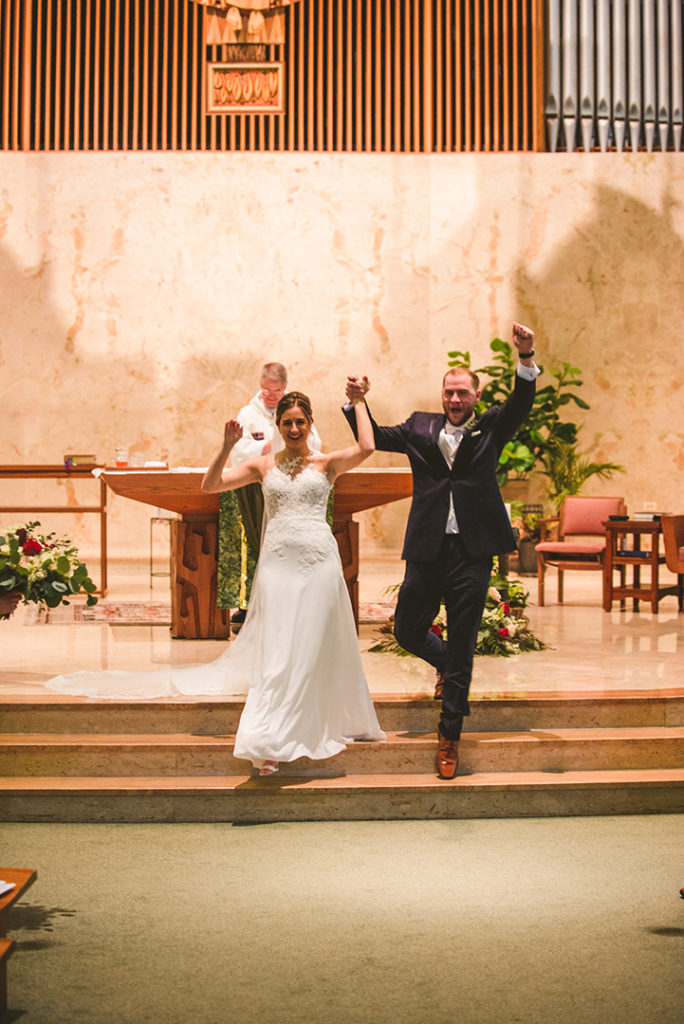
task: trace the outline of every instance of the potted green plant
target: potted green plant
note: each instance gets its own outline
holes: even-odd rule
[[[535,547],[541,538],[541,524],[543,517],[543,511],[541,506],[536,506],[532,509],[520,503],[514,503],[511,515],[513,525],[517,533],[518,556],[519,572],[523,575],[535,575],[537,570],[537,559]]]
[[[576,442],[572,443],[551,437],[544,455],[544,471],[549,480],[549,497],[558,512],[567,496],[578,494],[587,480],[594,476],[604,479],[611,478],[615,472],[624,472],[624,466],[610,462],[593,462],[586,453],[579,452]]]

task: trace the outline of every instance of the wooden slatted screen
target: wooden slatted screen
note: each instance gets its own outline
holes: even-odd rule
[[[263,59],[285,63],[285,108],[282,114],[206,114],[204,93],[206,62],[231,59],[227,46],[205,46],[203,32],[204,7],[188,0],[0,0],[0,149],[29,151],[206,150],[381,152],[516,151],[543,149],[543,0],[302,0],[286,9],[286,44],[262,47]]]

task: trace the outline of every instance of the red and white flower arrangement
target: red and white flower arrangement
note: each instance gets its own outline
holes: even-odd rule
[[[520,582],[499,574],[497,565],[495,565],[479,630],[475,653],[505,656],[546,649],[547,645],[533,632],[524,611],[529,599],[529,593]],[[389,652],[401,655],[408,655],[396,642],[393,635],[393,625],[381,626],[381,633],[386,634],[368,649],[373,652]],[[430,631],[446,640],[446,615],[443,606]]]
[[[98,602],[94,594],[96,587],[89,575],[85,564],[79,559],[77,550],[70,540],[59,538],[53,533],[45,535],[36,532],[40,522],[32,522],[22,526],[15,526],[0,531],[0,595],[19,594],[25,603],[38,603],[53,608],[63,603],[68,604],[68,598],[82,591],[86,593],[88,606]]]

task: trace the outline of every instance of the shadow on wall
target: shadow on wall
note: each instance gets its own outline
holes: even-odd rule
[[[46,442],[54,431],[58,432],[62,405],[68,398],[67,385],[68,371],[59,355],[67,331],[57,312],[45,298],[50,293],[49,278],[49,262],[45,258],[33,267],[19,267],[6,245],[0,245],[0,287],[4,296],[0,321],[0,363],[4,380],[3,395],[3,413],[0,423],[0,432],[4,462],[53,462],[54,454],[46,449]]]
[[[101,463],[113,460],[116,445],[123,445],[143,460],[161,458],[165,451],[176,464],[204,464],[220,445],[223,424],[258,391],[260,367],[269,359],[288,361],[291,386],[310,391],[323,412],[323,398],[335,387],[329,401],[340,421],[339,434],[346,438],[346,426],[339,411],[344,395],[345,368],[334,385],[320,373],[321,381],[311,388],[312,367],[304,368],[300,359],[287,360],[287,345],[274,342],[272,351],[259,342],[247,356],[243,344],[238,348],[228,336],[221,342],[221,324],[213,338],[179,338],[176,325],[162,326],[163,312],[159,312],[160,327],[152,337],[141,337],[133,357],[129,338],[120,344],[121,319],[116,312],[120,298],[108,295],[112,313],[100,313],[88,307],[94,296],[68,296],[76,311],[72,324],[67,322],[59,304],[50,300],[58,287],[49,257],[44,256],[30,269],[19,265],[6,245],[0,245],[0,286],[6,298],[0,313],[0,360],[6,381],[11,382],[3,394],[4,413],[0,432],[5,463],[59,464],[65,452],[92,452]],[[107,291],[105,278],[97,280],[98,292]],[[173,346],[165,345],[164,334],[173,336]]]
[[[0,246],[0,286],[7,298],[0,320],[0,360],[7,385],[3,392],[2,442],[3,460],[8,463],[48,464],[60,463],[65,452],[94,453],[99,462],[113,460],[116,444],[124,445],[143,459],[156,459],[176,446],[186,449],[173,453],[176,460],[193,460],[193,452],[187,450],[192,420],[214,396],[221,396],[227,381],[243,380],[253,372],[252,362],[230,354],[229,348],[219,359],[204,350],[180,365],[164,349],[163,340],[141,338],[135,358],[118,350],[117,321],[114,315],[94,320],[105,335],[88,339],[78,302],[75,320],[69,325],[50,298],[57,284],[51,276],[50,259],[44,258],[34,267],[22,269],[5,246]],[[223,416],[226,402],[215,398]]]
[[[665,395],[682,389],[682,378],[672,379],[673,356],[680,350],[681,319],[684,314],[683,281],[684,245],[674,226],[671,214],[676,200],[666,195],[663,213],[630,195],[602,184],[596,191],[595,216],[587,222],[574,224],[570,240],[560,248],[538,279],[529,275],[523,265],[516,274],[516,291],[520,307],[532,315],[551,362],[568,361],[585,372],[584,396],[592,407],[604,401],[617,415],[613,419],[614,439],[620,442],[640,417],[649,417]],[[665,412],[664,425],[672,427],[671,413]]]
[[[585,424],[579,444],[598,461],[613,461],[624,464],[626,472],[613,480],[594,483],[594,492],[615,493],[627,493],[631,507],[645,499],[668,503],[668,480],[684,470],[684,435],[672,410],[681,404],[684,381],[677,368],[681,346],[681,324],[684,313],[684,244],[672,220],[677,201],[666,192],[662,212],[622,191],[603,185],[597,187],[594,217],[574,225],[568,241],[559,248],[538,279],[530,275],[524,265],[517,272],[515,285],[519,307],[531,317],[542,341],[540,359],[556,366],[563,360],[581,369],[585,383],[581,395],[592,407],[585,413],[570,405],[567,416]]]

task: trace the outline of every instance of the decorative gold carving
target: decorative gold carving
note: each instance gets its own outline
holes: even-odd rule
[[[280,61],[267,64],[253,63],[236,64],[218,63],[208,63],[207,96],[207,112],[224,114],[247,113],[282,113],[284,109],[283,80],[283,65]]]
[[[205,44],[210,45],[245,43],[261,43],[279,46],[285,42],[285,23],[284,8],[299,0],[194,0],[207,8],[205,23]]]
[[[265,45],[261,44],[252,45],[250,44],[230,44],[225,47],[225,51],[222,55],[228,64],[248,64],[257,63],[262,64],[267,61],[267,50]]]
[[[211,9],[206,11],[204,32],[206,45],[257,44],[282,45],[285,41],[285,15],[277,10],[263,15],[259,12],[241,14],[235,7],[227,12]]]
[[[266,15],[271,12],[298,2],[300,0],[194,0],[194,2],[206,7],[226,11],[233,9],[248,11],[266,12]]]

